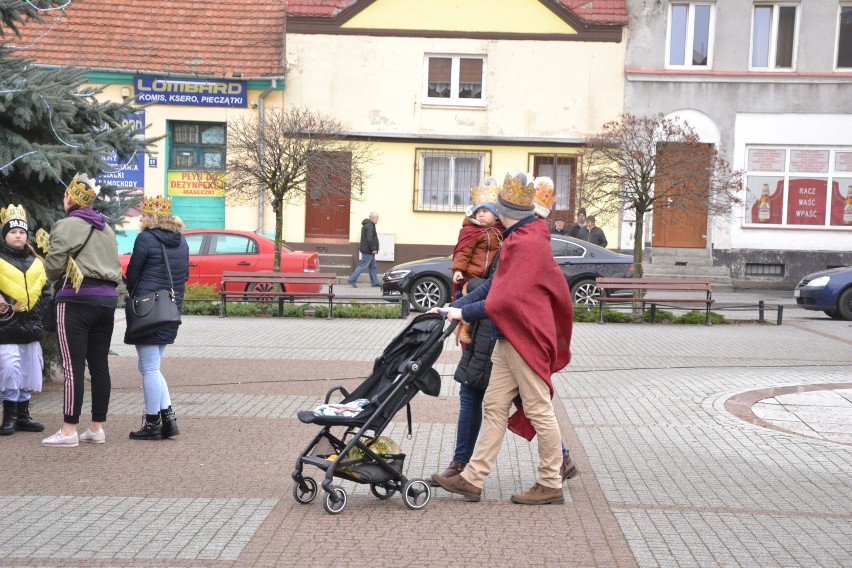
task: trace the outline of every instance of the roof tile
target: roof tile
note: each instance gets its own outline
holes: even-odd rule
[[[171,0],[88,0],[71,4],[51,31],[54,20],[46,18],[43,25],[33,21],[22,29],[22,37],[10,39],[10,43],[21,47],[32,46],[20,53],[38,63],[60,65],[77,65],[99,69],[116,69],[137,71],[187,73],[217,76],[232,76],[236,73],[244,77],[280,76],[284,74],[283,60],[286,0],[185,0],[179,3]]]

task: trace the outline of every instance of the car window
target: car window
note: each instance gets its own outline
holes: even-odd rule
[[[241,235],[221,234],[214,234],[209,254],[213,255],[236,254],[258,254],[258,246],[255,240]]]
[[[189,248],[189,255],[196,255],[200,254],[201,248],[203,242],[204,234],[194,234],[190,235],[186,235],[185,238]]]
[[[586,251],[583,247],[571,242],[559,239],[551,239],[551,246],[555,257],[583,257]]]

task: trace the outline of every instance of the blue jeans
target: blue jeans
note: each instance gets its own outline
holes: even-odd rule
[[[460,408],[457,426],[457,435],[456,446],[453,461],[463,464],[467,464],[472,456],[479,433],[482,421],[482,403],[485,391],[469,387],[461,383],[459,390]]]
[[[145,406],[145,413],[149,415],[156,415],[162,410],[168,409],[171,405],[168,386],[160,370],[160,364],[166,345],[136,345],[138,357],[138,368],[142,375]]]
[[[0,391],[0,397],[2,400],[16,402],[23,402],[27,401],[31,399],[31,394],[29,390],[23,389],[8,389]]]
[[[374,254],[366,253],[361,252],[361,261],[348,279],[350,284],[356,282],[361,273],[366,269],[369,268],[369,275],[372,286],[377,286],[380,284],[378,278],[377,271],[377,267]]]

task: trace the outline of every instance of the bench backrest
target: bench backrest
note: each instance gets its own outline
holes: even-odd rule
[[[317,284],[332,285],[337,282],[337,275],[333,273],[285,273],[268,271],[252,272],[224,271],[222,278],[222,283],[237,282],[247,283],[264,282],[270,282],[286,284],[288,283]]]
[[[597,278],[596,283],[599,288],[606,289],[627,289],[650,290],[701,290],[708,291],[712,290],[712,281],[708,279],[694,278]]]

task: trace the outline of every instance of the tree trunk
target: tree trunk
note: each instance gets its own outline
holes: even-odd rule
[[[643,262],[644,228],[644,214],[640,214],[638,210],[636,213],[636,221],[634,233],[634,248],[633,252],[634,262],[634,278],[640,278],[644,275]],[[642,296],[642,290],[634,290],[634,297],[637,301],[632,303],[632,318],[634,322],[639,322],[643,321],[642,305],[639,301]]]
[[[281,255],[283,236],[283,207],[278,206],[275,217],[275,245],[274,266],[273,268],[274,272],[281,272]]]

